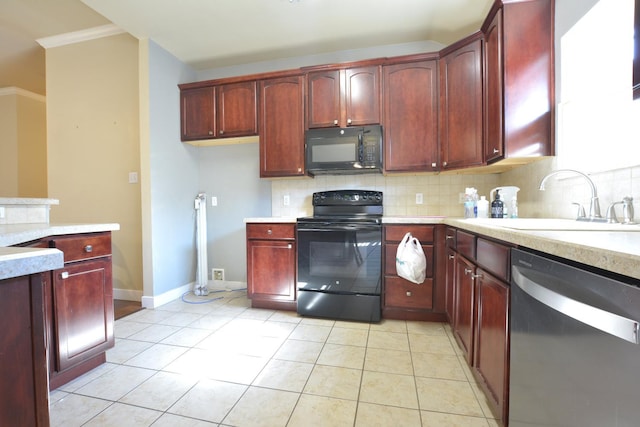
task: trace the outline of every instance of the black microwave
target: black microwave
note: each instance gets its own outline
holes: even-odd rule
[[[312,176],[322,174],[352,174],[382,171],[382,127],[378,125],[369,126],[340,128],[312,129],[305,132],[305,167],[308,174]]]

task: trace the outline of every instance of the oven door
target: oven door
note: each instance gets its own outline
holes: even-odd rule
[[[332,224],[328,222],[298,224],[297,239],[298,251],[297,256],[298,290],[338,294],[349,294],[380,295],[381,289],[382,263],[382,252],[381,247],[382,227],[378,224]]]

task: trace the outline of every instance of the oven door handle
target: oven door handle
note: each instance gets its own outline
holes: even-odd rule
[[[302,227],[298,226],[298,232],[315,232],[338,231],[377,231],[381,230],[380,225],[339,225],[326,223],[328,224],[313,226],[308,226]]]
[[[588,325],[614,336],[637,345],[640,344],[638,335],[640,324],[638,321],[620,316],[616,314],[584,303],[573,299],[547,288],[529,278],[519,266],[513,266],[512,271],[513,283],[529,295],[543,304],[555,310],[580,322]]]

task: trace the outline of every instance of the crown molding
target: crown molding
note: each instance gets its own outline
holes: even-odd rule
[[[5,87],[0,89],[0,96],[17,95],[23,96],[29,98],[42,102],[46,102],[46,98],[45,96],[16,87]]]
[[[100,26],[78,31],[47,37],[37,39],[36,42],[46,49],[56,47],[77,43],[124,33],[125,31],[114,24],[109,24]]]

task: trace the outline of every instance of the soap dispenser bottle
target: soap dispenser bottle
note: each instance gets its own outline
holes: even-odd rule
[[[491,218],[503,218],[504,208],[504,204],[500,198],[499,190],[496,190],[495,199],[492,201],[491,206]]]

